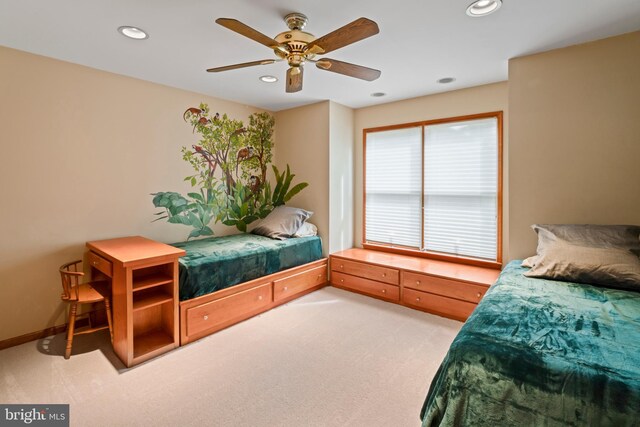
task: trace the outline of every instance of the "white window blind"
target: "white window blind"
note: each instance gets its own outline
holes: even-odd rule
[[[497,176],[498,163],[497,118],[482,119],[425,126],[424,174],[425,189],[424,208],[424,246],[426,250],[466,256],[496,260],[497,254]]]
[[[498,121],[496,117],[443,123],[394,130],[366,133],[365,237],[367,242],[404,246],[427,251],[492,260],[497,260],[498,208]]]
[[[371,133],[366,136],[366,206],[365,231],[367,241],[420,248],[421,244],[421,217],[422,213],[421,202],[422,185],[421,181],[422,127],[409,128]]]

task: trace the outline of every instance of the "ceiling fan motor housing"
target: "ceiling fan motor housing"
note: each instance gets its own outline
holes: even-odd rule
[[[286,51],[279,49],[274,49],[275,54],[283,59],[286,59],[290,66],[299,66],[303,64],[305,60],[314,58],[315,54],[306,51],[309,44],[316,39],[314,35],[310,33],[298,30],[292,30],[278,34],[274,39],[279,43],[287,46]]]

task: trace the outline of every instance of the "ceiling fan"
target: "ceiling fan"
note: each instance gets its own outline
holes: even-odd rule
[[[363,17],[319,38],[303,30],[308,21],[307,17],[300,13],[290,13],[283,18],[290,30],[280,33],[274,38],[269,37],[237,20],[229,18],[217,18],[216,23],[266,46],[272,49],[279,59],[267,59],[213,68],[207,69],[208,72],[218,72],[260,65],[272,64],[277,61],[286,60],[289,66],[286,76],[286,92],[297,92],[302,89],[303,77],[303,67],[306,61],[315,63],[317,68],[369,81],[379,78],[381,71],[329,58],[314,59],[316,55],[322,55],[377,34],[379,30],[378,25],[373,21]]]

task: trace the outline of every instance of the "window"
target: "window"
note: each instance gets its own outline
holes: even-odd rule
[[[366,246],[436,256],[483,260],[495,263],[500,260],[501,210],[501,138],[502,112],[365,130],[365,183],[364,242]]]

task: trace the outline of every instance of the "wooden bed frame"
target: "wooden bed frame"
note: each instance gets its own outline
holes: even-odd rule
[[[180,345],[184,345],[290,301],[321,288],[328,284],[328,278],[327,257],[323,259],[285,270],[192,299],[180,302]]]

